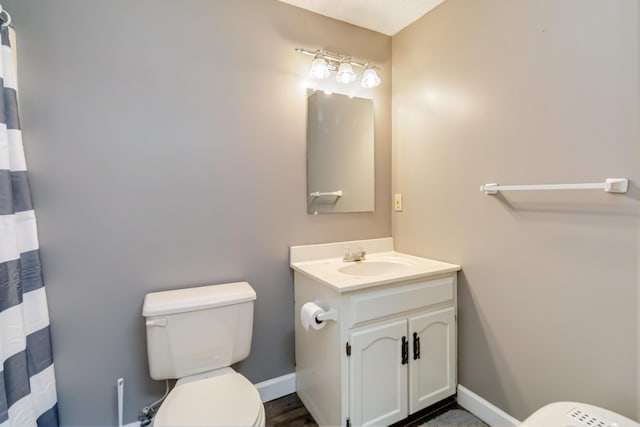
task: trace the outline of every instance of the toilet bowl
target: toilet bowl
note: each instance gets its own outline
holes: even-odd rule
[[[630,419],[609,410],[587,404],[574,402],[554,402],[543,407],[536,411],[521,424],[521,427],[640,427],[640,424]]]
[[[264,408],[258,391],[248,379],[229,366],[248,357],[251,344],[253,323],[253,303],[257,294],[247,282],[234,283],[183,289],[146,294],[143,306],[143,315],[146,319],[147,346],[150,374],[153,379],[179,379],[159,408],[153,422],[155,427],[228,426],[261,427],[265,425]]]
[[[243,376],[230,368],[223,368],[213,372],[180,379],[164,401],[154,419],[154,427],[197,426],[251,426],[260,427],[265,425],[264,409],[259,395],[255,387]]]

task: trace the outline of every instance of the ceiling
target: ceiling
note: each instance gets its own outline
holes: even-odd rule
[[[309,10],[313,12],[391,36],[417,20],[445,0],[280,0],[280,1]]]

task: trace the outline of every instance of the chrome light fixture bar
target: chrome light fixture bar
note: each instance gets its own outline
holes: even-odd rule
[[[295,48],[297,52],[312,56],[314,57],[310,71],[309,76],[314,79],[327,79],[330,75],[331,71],[336,71],[336,80],[341,83],[345,84],[349,84],[355,81],[357,77],[353,70],[353,66],[359,67],[364,69],[361,85],[366,88],[372,88],[378,86],[381,82],[376,70],[380,70],[376,65],[369,62],[364,63],[352,60],[350,56],[342,54],[329,52],[324,50],[316,50],[314,51],[302,48]]]

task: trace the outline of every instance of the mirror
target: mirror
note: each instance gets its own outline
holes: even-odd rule
[[[338,94],[327,94],[321,91],[309,90],[308,96],[307,141],[307,199],[308,213],[374,212],[374,117],[373,100]]]

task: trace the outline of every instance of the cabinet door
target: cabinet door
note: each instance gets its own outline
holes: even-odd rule
[[[350,377],[349,382],[350,418],[353,426],[388,425],[407,417],[408,413],[407,392],[407,384],[408,364],[402,364],[402,355],[403,337],[408,343],[406,319],[374,326],[350,333],[351,354],[350,359]]]
[[[454,394],[456,387],[456,338],[455,311],[452,307],[445,309],[420,315],[409,318],[409,336],[411,345],[409,371],[410,407],[408,412],[413,413]],[[419,341],[419,354],[417,347]]]

